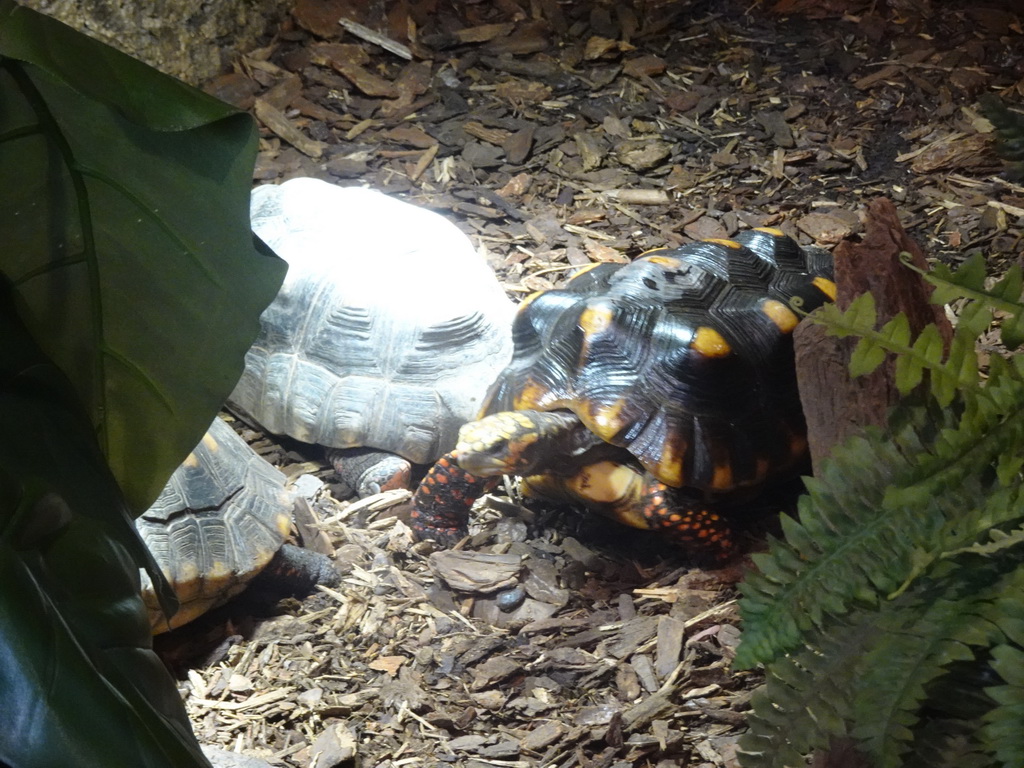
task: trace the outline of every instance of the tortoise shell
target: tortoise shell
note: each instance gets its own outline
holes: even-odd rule
[[[294,179],[277,186],[263,185],[252,192],[252,230],[290,264],[281,292],[261,316],[261,332],[246,357],[245,372],[229,399],[271,432],[287,434],[299,440],[334,448],[371,447],[396,453],[415,463],[430,463],[455,444],[459,426],[478,412],[488,387],[512,356],[511,328],[514,306],[483,259],[456,226],[440,215],[365,188],[341,188],[316,179]]]
[[[168,623],[164,617],[148,576],[143,571],[143,594],[155,632],[180,626],[238,593],[270,562],[290,531],[293,494],[285,489],[285,476],[256,453],[230,426],[219,418],[215,420],[201,442],[173,474],[155,503],[135,521],[138,531],[180,600],[180,608]]]
[[[522,303],[513,325],[514,357],[489,394],[481,415],[512,410],[571,410],[601,440],[626,450],[663,484],[715,493],[756,485],[802,459],[807,448],[795,377],[791,333],[800,318],[789,306],[792,299],[807,311],[834,298],[831,254],[818,248],[804,248],[778,230],[762,229],[742,233],[733,240],[709,240],[651,252],[626,265],[602,264],[577,275],[565,288],[536,294]]]

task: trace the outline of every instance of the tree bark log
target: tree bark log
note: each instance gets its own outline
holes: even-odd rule
[[[894,364],[889,360],[872,374],[852,380],[848,372],[849,359],[857,339],[838,339],[828,335],[822,327],[806,322],[800,324],[794,333],[797,375],[808,429],[808,440],[815,473],[834,446],[867,425],[885,426],[888,410],[900,399],[894,381]],[[876,198],[868,203],[864,216],[865,233],[859,242],[844,241],[834,250],[838,306],[845,310],[856,297],[869,290],[874,296],[880,325],[901,312],[907,315],[914,337],[929,323],[935,323],[948,347],[953,330],[942,308],[927,303],[932,289],[918,274],[902,265],[899,256],[902,251],[910,252],[914,266],[926,268],[923,250],[904,232],[893,203],[885,198]]]

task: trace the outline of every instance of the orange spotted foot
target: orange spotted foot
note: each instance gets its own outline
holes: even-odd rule
[[[696,499],[688,504],[685,496],[678,491],[652,479],[646,485],[641,500],[641,511],[650,528],[664,533],[669,539],[678,543],[697,560],[710,565],[723,565],[735,557],[739,552],[733,539],[731,526],[722,516]]]
[[[441,457],[428,472],[414,494],[410,525],[420,539],[433,540],[446,547],[452,546],[467,534],[470,509],[477,499],[496,485],[499,477],[478,477],[469,473],[457,465],[453,452]]]

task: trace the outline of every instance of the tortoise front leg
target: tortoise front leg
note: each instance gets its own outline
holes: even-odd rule
[[[649,529],[659,531],[678,544],[696,559],[715,564],[723,564],[737,555],[737,549],[730,524],[717,512],[697,497],[687,498],[687,494],[671,488],[648,476],[639,500],[640,511]]]
[[[478,498],[496,486],[499,477],[479,477],[471,474],[459,466],[454,453],[449,453],[439,459],[426,475],[415,492],[410,520],[410,526],[420,539],[433,540],[446,547],[452,546],[468,534],[468,523],[471,507]]]

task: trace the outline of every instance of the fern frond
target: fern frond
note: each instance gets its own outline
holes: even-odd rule
[[[994,556],[1007,549],[1021,547],[1024,552],[1024,527],[1020,524],[1024,516],[1024,489],[1019,484],[988,491],[982,503],[977,508],[965,510],[947,523],[937,535],[935,544],[931,549],[915,551],[911,571],[903,585],[889,597],[894,597],[906,589],[922,574],[929,570],[940,560],[968,553],[987,556]],[[1011,525],[1011,531],[1005,533],[1001,527]]]
[[[991,323],[993,311],[1005,314],[1000,323],[1000,339],[1009,350],[1015,350],[1024,340],[1024,305],[1021,301],[1024,278],[1020,265],[1013,265],[1003,277],[987,288],[986,263],[984,257],[978,252],[967,259],[955,272],[942,264],[938,264],[930,271],[923,271],[904,258],[904,264],[919,274],[935,288],[929,301],[934,304],[949,304],[961,299],[971,299],[971,303],[965,306],[958,317],[958,328],[963,336],[972,341]]]
[[[1016,448],[1024,448],[1024,420],[1018,399],[1022,383],[1007,379],[1008,367],[998,363],[991,371],[988,386],[971,392],[964,392],[957,402],[944,409],[945,422],[937,432],[927,453],[918,457],[917,477],[906,476],[884,494],[884,503],[887,507],[928,502],[930,494],[952,488],[974,476],[976,480],[989,482],[983,475],[997,467],[1008,468],[1004,454],[1017,457]],[[949,413],[962,408],[962,416],[950,424]]]
[[[946,764],[993,766],[992,754],[975,736],[982,717],[997,701],[982,691],[988,646],[1004,637],[997,624],[1004,617],[1006,600],[1024,593],[1024,571],[1019,551],[1001,559],[986,559],[980,567],[974,557],[948,562],[895,599],[858,606],[842,618],[828,618],[820,629],[805,633],[798,649],[766,666],[766,683],[753,699],[748,733],[740,742],[744,768],[783,768],[800,764],[812,750],[825,747],[834,736],[851,735],[877,768],[902,768],[909,754],[945,754],[932,748],[930,722],[942,718],[961,738],[948,744],[953,753],[972,756],[969,761]],[[1005,736],[1013,738],[1012,730],[1001,723]],[[923,765],[942,765],[940,760]]]
[[[872,429],[840,446],[823,466],[820,477],[806,479],[808,494],[799,501],[800,522],[783,517],[784,542],[773,541],[768,553],[752,556],[758,568],[741,585],[741,607],[746,625],[735,663],[742,668],[769,662],[799,645],[801,634],[821,626],[826,616],[841,616],[856,602],[869,604],[900,590],[938,558],[969,545],[994,525],[1012,525],[1024,519],[1020,487],[1001,489],[995,468],[1002,451],[1024,455],[1024,409],[1005,415],[988,400],[965,409],[909,408],[895,415],[889,438]]]
[[[929,324],[912,342],[908,320],[902,312],[876,330],[877,313],[873,297],[868,292],[856,298],[844,313],[834,305],[827,305],[807,317],[810,321],[824,326],[836,337],[858,336],[859,340],[851,356],[850,371],[852,376],[866,375],[879,367],[890,354],[896,357],[895,383],[899,392],[905,396],[921,383],[924,371],[929,371],[932,394],[941,406],[950,403],[956,392],[976,389],[979,378],[975,340],[991,324],[994,310],[1001,312],[1000,337],[1003,345],[1012,350],[1024,342],[1024,303],[1020,302],[1024,277],[1016,264],[990,288],[985,288],[986,276],[984,259],[978,254],[968,258],[955,273],[940,263],[932,272],[923,271],[910,262],[908,254],[902,254],[905,265],[922,275],[935,289],[930,301],[941,305],[965,298],[973,300],[963,306],[957,320],[957,330],[947,354],[937,327]]]
[[[1023,274],[1016,268],[988,288],[984,260],[972,257],[956,273],[940,267],[928,278],[936,287],[933,303],[965,299],[948,350],[934,325],[913,338],[907,320],[900,315],[876,329],[877,311],[869,295],[856,300],[845,313],[826,306],[819,319],[836,336],[860,335],[850,367],[857,373],[872,371],[892,354],[899,391],[914,391],[923,404],[903,404],[892,412],[887,430],[868,429],[835,450],[816,478],[808,478],[797,520],[783,518],[784,541],[773,540],[767,553],[753,556],[758,569],[740,585],[744,632],[735,665],[765,664],[766,684],[753,699],[749,733],[741,741],[741,764],[750,768],[792,768],[839,736],[852,738],[877,768],[1020,768],[1024,763],[1024,371],[1024,356],[991,358],[985,383],[979,375],[974,340],[996,320],[1008,348],[1024,341]]]
[[[867,625],[820,637],[821,647],[808,647],[790,656],[781,658],[765,669],[765,682],[752,696],[747,732],[740,737],[739,744],[744,768],[785,768],[804,764],[804,756],[816,749],[824,749],[833,737],[847,736],[847,724],[852,714],[849,686],[857,674],[858,655],[879,641],[877,628]]]
[[[1007,595],[1000,604],[1001,612],[997,622],[1009,641],[992,649],[992,669],[1003,680],[1002,684],[989,687],[985,691],[1000,705],[985,716],[985,724],[981,731],[982,737],[1006,768],[1024,765],[1024,592],[1020,591],[1014,594]]]
[[[908,319],[902,312],[878,329],[874,328],[876,314],[872,294],[863,294],[852,302],[844,313],[834,305],[826,305],[807,317],[809,321],[822,325],[833,335],[841,337],[856,335],[860,338],[851,355],[850,370],[852,377],[870,373],[880,366],[889,354],[897,356],[896,385],[901,394],[909,394],[921,381],[925,370],[929,371],[934,395],[943,406],[951,401],[955,392],[969,385],[976,386],[978,379],[977,360],[972,341],[968,344],[952,344],[948,356],[944,356],[943,344],[938,330],[931,324],[912,343]]]
[[[987,693],[1000,705],[988,713],[981,733],[1005,768],[1016,768],[1024,764],[1024,650],[1016,646],[1000,645],[992,649],[993,669],[1005,680],[1005,684],[988,688]]]
[[[913,754],[908,756],[904,768],[993,768],[992,755],[979,747],[976,735],[982,724],[980,720],[963,721],[950,719],[932,719],[919,729],[916,735],[916,743],[920,745]]]
[[[880,612],[861,612],[863,619],[877,625],[883,639],[859,660],[859,676],[854,682],[853,733],[865,753],[873,757],[878,768],[901,768],[906,752],[914,746],[915,730],[921,721],[923,707],[935,690],[941,690],[949,669],[960,661],[964,669],[976,668],[976,652],[1001,639],[1001,635],[992,619],[999,610],[996,603],[1007,590],[1024,588],[1024,570],[1019,569],[1000,579],[998,565],[984,570],[996,582],[983,588],[979,583],[981,574],[959,566],[948,568],[944,578],[923,581],[921,587],[883,604]],[[991,699],[985,697],[985,706],[991,706]],[[956,686],[951,684],[945,688],[955,690]]]

